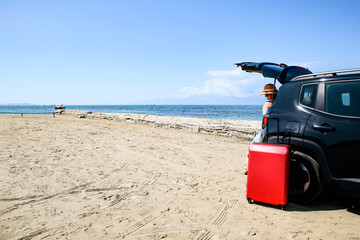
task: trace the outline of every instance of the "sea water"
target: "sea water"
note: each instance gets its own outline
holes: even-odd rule
[[[67,105],[65,110],[84,110],[93,112],[116,113],[123,113],[144,114],[162,116],[191,117],[196,118],[226,119],[239,120],[256,120],[261,121],[262,117],[262,105]],[[27,114],[52,114],[54,110],[54,106],[44,105],[0,105],[0,114],[18,114],[22,113]]]

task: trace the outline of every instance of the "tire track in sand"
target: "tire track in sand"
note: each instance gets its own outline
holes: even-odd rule
[[[210,221],[211,223],[209,227],[204,231],[201,232],[199,236],[194,239],[201,240],[210,240],[216,233],[216,229],[221,227],[225,222],[227,219],[228,214],[229,214],[236,205],[238,203],[240,196],[235,196],[227,201],[223,206],[216,216]]]
[[[174,207],[180,203],[183,199],[181,199],[175,198],[177,199],[173,199],[168,202],[165,207],[159,208],[159,209],[156,213],[156,211],[139,220],[125,229],[124,231],[120,236],[124,238],[134,233],[142,228],[146,225],[158,218],[166,212],[170,211],[170,209]]]
[[[121,163],[121,166],[107,173],[95,180],[87,182],[83,184],[67,189],[63,191],[48,195],[47,196],[39,195],[37,195],[41,197],[37,198],[34,198],[34,195],[26,197],[16,198],[14,198],[14,202],[16,199],[25,200],[31,199],[31,200],[24,202],[15,204],[1,211],[0,212],[0,216],[1,216],[14,210],[20,207],[31,203],[35,203],[43,201],[63,195],[70,194],[79,193],[79,192],[92,184],[102,180],[109,177],[110,176],[114,173],[120,171],[125,168],[128,164],[127,160],[126,162]],[[7,201],[10,199],[3,199],[3,201]]]

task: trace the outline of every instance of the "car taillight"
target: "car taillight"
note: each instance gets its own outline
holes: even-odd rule
[[[264,129],[267,123],[268,119],[267,117],[263,117],[262,126],[263,130]]]

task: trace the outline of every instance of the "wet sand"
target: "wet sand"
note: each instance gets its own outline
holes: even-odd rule
[[[200,239],[360,239],[359,222],[360,216],[347,210],[340,201],[323,200],[309,205],[303,206],[290,203],[287,212],[271,207],[248,203],[246,199],[246,176],[242,174],[250,141],[236,137],[227,137],[132,123],[96,119],[78,118],[71,116],[7,116],[1,115],[0,123],[0,239]]]

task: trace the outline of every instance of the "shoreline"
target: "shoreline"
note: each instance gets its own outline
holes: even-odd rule
[[[257,133],[261,131],[261,121],[247,120],[237,120],[215,119],[199,118],[181,117],[161,116],[142,114],[116,113],[109,113],[99,112],[93,113],[89,111],[77,110],[59,110],[54,112],[55,114],[75,117],[79,118],[100,119],[132,123],[138,123],[157,127],[161,127],[177,129],[183,129],[198,133],[202,133],[222,136],[235,137],[251,140]]]

